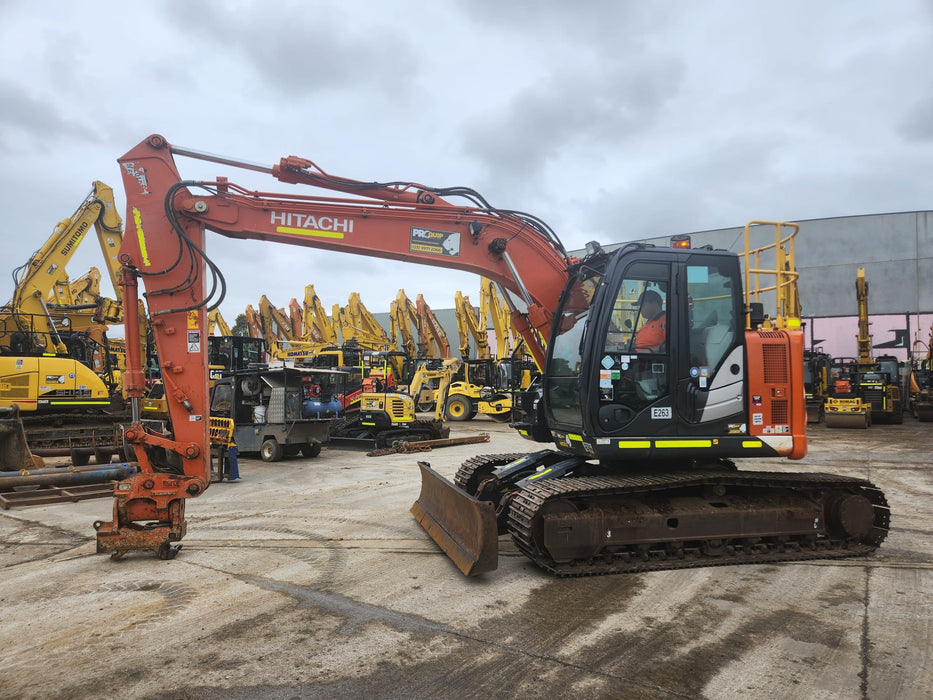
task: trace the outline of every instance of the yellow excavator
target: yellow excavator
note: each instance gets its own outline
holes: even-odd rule
[[[525,352],[524,342],[512,324],[510,307],[495,282],[485,277],[481,279],[480,318],[488,318],[494,332],[496,347],[494,355],[498,363],[501,389],[510,388],[514,390],[527,390],[534,378],[541,373],[531,356]]]
[[[459,369],[461,363],[458,361],[454,370],[444,362],[450,358],[450,346],[445,331],[421,293],[413,303],[407,296],[404,289],[400,289],[395,300],[390,304],[390,337],[397,340],[398,345],[416,364],[416,377],[420,371],[432,374],[424,376],[425,381],[411,382],[418,387],[412,391],[418,410],[424,412],[435,410],[439,393],[445,395],[452,371]],[[413,327],[417,333],[417,341],[412,331]],[[442,376],[446,377],[446,382],[439,381]],[[443,383],[445,391],[439,392]]]
[[[208,335],[210,336],[214,335],[215,331],[222,337],[225,336],[232,336],[233,334],[229,324],[226,322],[219,309],[214,309],[208,313]]]
[[[252,305],[246,305],[244,312],[249,336],[253,338],[263,338],[262,324],[258,313]]]
[[[455,295],[455,308],[460,342],[459,347],[462,360],[462,366],[451,382],[446,403],[445,415],[449,420],[456,421],[472,420],[478,414],[484,414],[499,422],[509,421],[512,414],[512,396],[509,390],[507,378],[499,369],[499,363],[490,350],[487,331],[488,323],[488,306],[481,306],[481,314],[477,314],[468,297],[457,291]],[[476,353],[471,358],[470,345],[471,336],[476,347]]]
[[[100,288],[101,274],[99,268],[91,267],[88,272],[71,282],[65,269],[61,268],[61,273],[46,301],[51,316],[56,326],[67,328],[67,333],[76,334],[84,339],[87,350],[85,354],[86,361],[111,389],[112,393],[116,393],[122,385],[122,371],[125,366],[125,341],[108,337],[109,324],[122,324],[122,297],[117,278],[111,278],[118,299],[112,299],[102,296]],[[144,314],[144,306],[140,305],[140,311]]]
[[[407,296],[404,289],[399,289],[395,300],[390,303],[390,336],[395,339],[399,348],[407,353],[410,358],[421,359],[426,359],[426,353],[427,349],[416,340],[412,330],[413,324],[420,334],[419,321],[415,305]]]
[[[834,379],[831,395],[827,397],[825,404],[825,425],[829,428],[867,428],[874,422],[902,423],[904,408],[899,377],[899,365],[897,359],[891,356],[873,357],[868,308],[869,290],[864,268],[858,268],[856,282],[856,295],[858,306],[857,358],[841,358],[834,361]]]
[[[395,343],[377,321],[362,302],[359,293],[353,291],[349,297],[347,306],[343,308],[340,316],[341,330],[344,342],[354,341],[361,345],[375,349],[390,350],[395,348]]]
[[[314,289],[314,285],[306,285],[303,306],[303,323],[304,331],[301,339],[319,342],[324,342],[334,346],[340,345],[339,334],[332,321],[328,316],[323,304]]]
[[[291,324],[292,334],[294,338],[304,338],[305,331],[304,326],[303,306],[294,297],[289,301],[288,314]],[[312,328],[310,332],[314,332]]]
[[[421,293],[416,296],[415,306],[418,324],[420,344],[425,347],[425,356],[430,359],[436,359],[445,360],[451,357],[450,344],[445,331]]]
[[[96,180],[91,191],[72,216],[59,222],[48,239],[29,261],[14,272],[16,286],[12,300],[0,310],[0,407],[17,405],[22,412],[58,412],[93,407],[102,408],[110,405],[112,390],[91,366],[93,352],[85,334],[71,331],[71,317],[66,313],[53,314],[47,301],[65,274],[65,267],[88,232],[94,229],[109,266],[114,259],[122,241],[122,220],[116,210],[112,188]]]
[[[922,422],[933,422],[933,325],[931,325],[926,346],[926,353],[914,355],[907,380],[907,386],[910,408],[913,416]],[[914,347],[923,345],[922,341],[917,340]]]

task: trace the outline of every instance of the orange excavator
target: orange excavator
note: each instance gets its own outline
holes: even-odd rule
[[[118,556],[135,549],[153,549],[163,558],[173,558],[186,531],[185,500],[202,494],[210,480],[205,334],[208,311],[223,299],[224,281],[205,250],[205,233],[315,247],[469,271],[493,280],[508,294],[513,323],[543,372],[535,400],[519,401],[525,412],[514,426],[554,447],[524,454],[478,456],[463,464],[453,484],[422,462],[422,490],[411,511],[465,574],[495,569],[499,534],[509,533],[521,551],[541,567],[564,576],[663,568],[848,556],[874,551],[886,535],[889,513],[883,493],[866,480],[825,474],[737,470],[732,458],[802,458],[806,453],[802,360],[803,334],[798,327],[769,324],[760,302],[744,299],[740,256],[727,251],[626,245],[611,253],[592,243],[582,259],[569,256],[555,234],[537,217],[491,206],[481,195],[466,187],[436,188],[405,182],[364,182],[328,174],[309,160],[291,156],[268,168],[177,147],[155,134],[118,159],[123,175],[130,224],[121,252],[125,304],[136,304],[138,280],[143,279],[172,417],[171,434],[152,433],[138,421],[125,430],[139,457],[140,473],[116,485],[113,521],[96,523],[98,551]],[[209,181],[183,180],[174,161],[181,155],[267,173],[280,181],[328,190],[325,197],[293,190],[280,194],[247,190],[222,177]],[[667,341],[652,351],[636,351],[634,338],[645,321],[641,303],[644,290],[654,290],[667,316]],[[135,398],[145,388],[134,344],[128,346],[127,390]],[[451,204],[452,197],[465,197],[466,205]]]

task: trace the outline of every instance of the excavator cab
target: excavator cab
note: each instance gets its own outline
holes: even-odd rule
[[[705,453],[712,457],[736,451],[734,436],[744,435],[751,421],[746,409],[746,354],[741,273],[737,256],[728,252],[703,250],[661,251],[644,245],[632,245],[617,254],[589,257],[573,269],[557,311],[543,383],[543,405],[537,420],[547,420],[551,438],[561,450],[629,465],[657,456],[659,442],[643,438],[658,437],[684,442],[700,437],[716,438]],[[789,433],[789,420],[781,424]]]

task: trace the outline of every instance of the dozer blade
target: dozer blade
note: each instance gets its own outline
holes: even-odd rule
[[[498,537],[495,508],[492,503],[475,499],[433,470],[427,462],[419,462],[422,479],[421,495],[411,508],[411,512],[419,523],[465,575],[476,575],[497,569],[498,556]]]

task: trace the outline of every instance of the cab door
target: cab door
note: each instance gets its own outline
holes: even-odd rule
[[[745,422],[745,379],[744,324],[742,310],[741,280],[738,259],[731,255],[694,254],[687,258],[682,269],[683,291],[687,306],[686,325],[683,342],[679,350],[675,406],[684,434],[714,434],[727,433]]]

